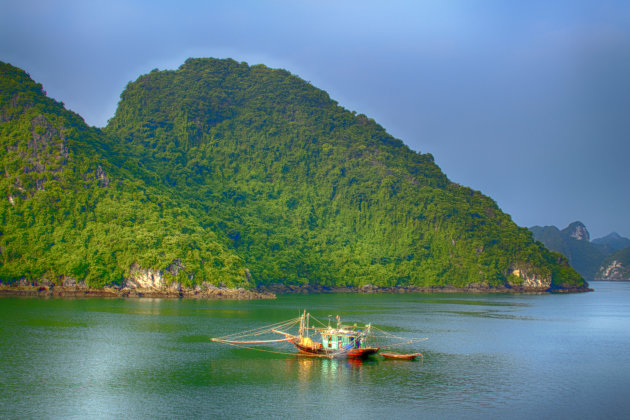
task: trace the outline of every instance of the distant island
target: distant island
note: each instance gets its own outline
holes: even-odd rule
[[[584,278],[591,280],[624,281],[630,281],[630,239],[621,236],[614,232],[604,237],[595,239],[591,241],[589,232],[583,223],[577,221],[572,223],[561,231],[556,226],[535,226],[530,228],[536,240],[541,241],[548,249],[564,254],[572,265]]]
[[[4,288],[50,294],[86,290],[132,295],[151,293],[180,296],[210,295],[238,290],[255,293],[350,291],[377,292],[424,291],[570,292],[591,290],[562,254],[548,250],[525,228],[518,226],[488,196],[450,181],[428,153],[416,153],[367,116],[343,109],[321,89],[285,71],[230,60],[188,59],[177,71],[151,71],[126,85],[114,116],[104,128],[89,127],[81,117],[47,96],[42,86],[21,69],[0,62],[0,139],[2,143],[0,281]]]

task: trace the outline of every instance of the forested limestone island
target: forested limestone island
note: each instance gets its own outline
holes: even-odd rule
[[[428,154],[414,152],[367,116],[343,109],[325,92],[286,71],[220,59],[188,59],[177,71],[151,71],[126,85],[115,114],[104,129],[88,126],[81,117],[51,98],[24,71],[4,62],[0,64],[0,137],[2,144],[0,278],[4,290],[58,294],[159,295],[229,297],[271,297],[271,292],[364,291],[587,291],[589,286],[561,254],[549,251],[527,229],[519,227],[488,196],[451,182]]]
[[[535,226],[530,228],[536,240],[540,241],[549,249],[561,253],[567,257],[571,265],[585,278],[589,280],[624,281],[630,281],[630,239],[621,236],[614,232],[601,238],[590,240],[590,235],[586,227],[582,222],[576,221],[561,230],[554,226]]]

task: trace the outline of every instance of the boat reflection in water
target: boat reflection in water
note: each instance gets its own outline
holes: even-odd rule
[[[360,382],[364,373],[364,369],[370,365],[376,365],[379,361],[370,359],[366,360],[358,359],[326,358],[298,357],[286,359],[286,368],[287,372],[295,372],[298,381],[301,385],[310,386],[314,383],[320,382],[326,384],[333,383],[337,386],[349,381]]]

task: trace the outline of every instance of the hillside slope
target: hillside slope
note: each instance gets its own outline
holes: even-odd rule
[[[594,244],[606,255],[609,255],[625,248],[630,247],[630,239],[621,236],[615,232],[612,232],[604,237],[595,239],[591,241]]]
[[[118,152],[147,170],[139,175],[144,182],[190,208],[199,225],[226,240],[225,245],[242,259],[258,285],[283,284],[331,286],[438,286],[442,285],[491,287],[578,288],[587,286],[561,255],[552,253],[533,240],[529,230],[516,226],[494,201],[476,191],[451,183],[429,155],[414,152],[372,120],[339,107],[326,93],[287,72],[228,60],[190,59],[176,71],[154,71],[127,85],[115,115],[103,131],[116,142]]]
[[[0,281],[7,283],[21,282],[27,284],[38,281],[59,284],[82,282],[94,287],[114,284],[121,285],[136,272],[149,269],[163,270],[166,283],[177,280],[183,284],[209,282],[251,286],[240,258],[223,246],[213,232],[201,227],[185,207],[157,189],[146,185],[142,179],[154,176],[135,162],[120,154],[112,143],[100,130],[87,126],[81,117],[64,109],[63,105],[47,97],[40,84],[34,83],[25,72],[8,64],[0,62],[0,145],[3,175],[0,179],[0,216],[2,223],[0,234]]]

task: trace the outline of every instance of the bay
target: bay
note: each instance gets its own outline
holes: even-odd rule
[[[454,294],[288,295],[273,301],[221,301],[162,299],[126,299],[0,298],[0,418],[314,418],[624,418],[630,411],[630,283],[596,282],[592,293],[557,295]],[[322,319],[339,314],[344,322],[370,323],[403,337],[428,337],[429,341],[408,345],[401,351],[422,351],[424,361],[388,361],[378,357],[362,362],[305,358],[235,348],[210,342],[211,338],[296,317],[303,308]]]

